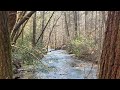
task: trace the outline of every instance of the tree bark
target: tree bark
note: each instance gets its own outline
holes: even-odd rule
[[[104,40],[102,53],[100,63],[100,67],[99,78],[102,79],[120,79],[120,30],[119,25],[120,27],[119,23],[120,25],[120,11],[109,11],[108,14],[108,18],[106,24],[107,25],[106,28],[105,36]]]
[[[9,33],[10,33],[8,29],[8,12],[6,11],[0,11],[0,79],[12,79],[12,74],[13,76],[12,71],[11,56],[11,49],[10,40]]]
[[[16,22],[17,15],[17,11],[9,11],[9,15],[8,20],[9,24],[8,22],[10,33],[11,33]]]

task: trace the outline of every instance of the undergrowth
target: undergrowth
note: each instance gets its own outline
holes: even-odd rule
[[[30,65],[35,65],[41,62],[40,61],[40,60],[46,52],[46,50],[43,45],[39,43],[33,48],[32,46],[32,42],[30,41],[32,41],[31,34],[29,35],[27,35],[23,38],[25,39],[20,38],[18,39],[16,44],[13,46],[12,47],[12,58],[13,62],[15,60],[19,60],[19,61],[23,63],[21,64]]]
[[[71,40],[67,46],[67,51],[71,54],[75,54],[75,56],[81,59],[81,58],[85,59],[86,58],[90,60],[92,60],[94,58],[95,60],[94,56],[95,52],[92,52],[96,49],[95,48],[94,40],[88,37],[86,38],[83,36],[81,36],[76,38],[72,40]]]

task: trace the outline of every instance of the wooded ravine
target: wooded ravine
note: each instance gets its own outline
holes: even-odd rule
[[[120,65],[119,67],[120,59],[120,20],[120,11],[0,11],[0,79],[120,79]]]

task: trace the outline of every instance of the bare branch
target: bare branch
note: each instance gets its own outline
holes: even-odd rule
[[[54,28],[56,25],[62,14],[61,12],[61,14],[57,19],[53,26],[52,27],[52,28],[49,34],[49,38],[47,46],[47,50],[48,50],[48,46],[50,41],[50,39],[52,32],[54,29]]]
[[[43,29],[39,37],[36,42],[37,45],[38,42],[45,30],[48,25],[48,24],[53,16],[55,12],[56,11],[54,11],[49,19],[47,23]]]
[[[17,31],[23,23],[31,17],[34,12],[35,14],[35,11],[32,11],[28,13],[28,14],[23,17],[23,19],[16,23],[12,31],[11,36],[11,41],[13,41],[13,39]],[[28,17],[29,17],[29,18],[28,19]]]

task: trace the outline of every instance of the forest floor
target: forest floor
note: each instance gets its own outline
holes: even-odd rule
[[[98,65],[96,64],[91,63],[93,62],[86,62],[82,60],[75,59],[74,54],[69,54],[64,50],[49,50],[49,51],[44,57],[41,61],[45,66],[46,67],[41,67],[41,65],[38,65],[38,67],[32,78],[35,79],[96,79],[97,77],[97,73]]]

